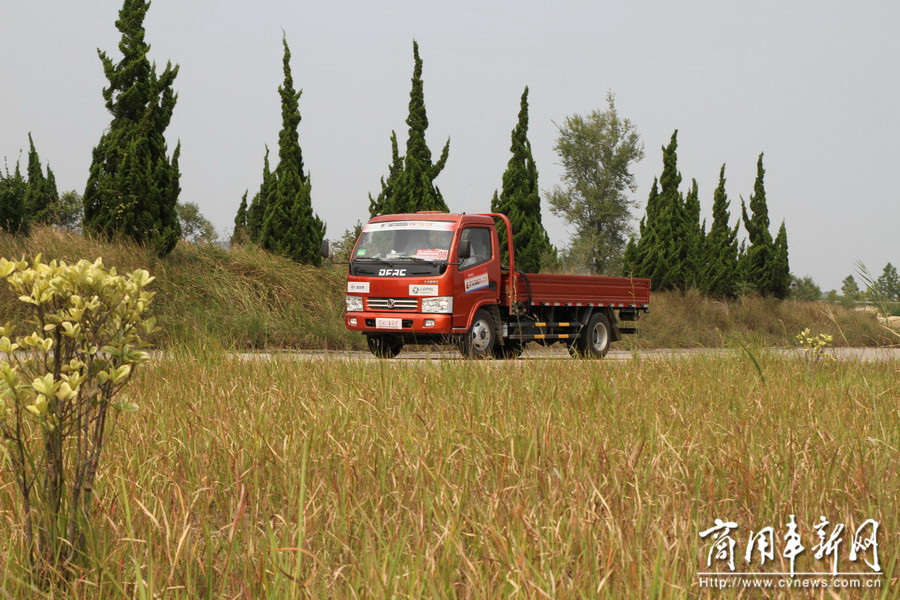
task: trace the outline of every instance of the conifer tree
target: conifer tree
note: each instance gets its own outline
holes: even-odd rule
[[[725,298],[734,296],[737,290],[737,264],[738,256],[737,233],[738,224],[732,228],[729,224],[730,217],[728,200],[725,188],[725,164],[720,169],[719,181],[713,197],[713,222],[704,244],[705,263],[701,275],[700,289],[705,293],[714,297]]]
[[[684,237],[685,210],[684,203],[678,188],[681,182],[681,175],[677,169],[677,130],[675,130],[668,146],[663,147],[663,170],[659,180],[660,188],[658,192],[655,183],[648,200],[647,213],[642,228],[642,236],[637,245],[634,276],[649,277],[655,290],[665,290],[683,288],[685,283],[685,269],[686,243]]]
[[[259,244],[262,235],[263,225],[266,209],[268,199],[274,186],[274,174],[270,171],[269,154],[269,148],[266,146],[264,157],[264,166],[261,186],[259,191],[255,195],[251,201],[247,211],[247,234],[250,241]]]
[[[439,159],[436,163],[432,163],[432,156],[425,139],[428,122],[424,99],[422,72],[423,63],[419,55],[417,42],[413,41],[414,67],[409,105],[409,113],[406,122],[409,127],[405,154],[402,158],[402,169],[397,171],[399,152],[394,149],[396,145],[396,137],[392,135],[392,163],[387,180],[382,179],[382,191],[374,202],[370,201],[370,211],[371,215],[394,213],[413,213],[419,211],[449,211],[439,190],[433,182],[443,169],[448,157],[450,140],[446,143]]]
[[[684,199],[683,242],[684,288],[700,288],[703,268],[705,263],[704,245],[705,239],[705,221],[700,223],[700,206],[698,185],[696,179],[692,179],[692,185]]]
[[[274,172],[274,186],[270,179],[261,233],[260,244],[263,248],[301,263],[317,265],[321,263],[320,249],[325,232],[325,224],[313,211],[311,201],[311,182],[305,172],[299,140],[298,128],[301,118],[299,107],[300,92],[295,90],[290,65],[291,54],[286,39],[283,37],[283,64],[284,80],[278,91],[281,98],[282,110],[282,128],[279,134],[279,163]]]
[[[773,255],[769,265],[771,286],[767,293],[781,299],[787,298],[790,287],[791,277],[788,256],[788,244],[785,224],[783,220],[773,245]]]
[[[95,148],[84,198],[84,226],[89,231],[109,238],[124,236],[151,247],[162,256],[172,250],[180,237],[180,227],[176,207],[180,191],[178,162],[180,143],[169,159],[164,133],[170,121],[178,97],[172,87],[179,68],[168,63],[162,74],[157,74],[156,67],[147,57],[150,47],[145,41],[143,22],[150,4],[148,0],[125,0],[115,25],[122,35],[119,48],[124,57],[116,64],[105,52],[97,50],[110,86],[102,90],[107,107],[113,119]]]
[[[7,164],[4,172],[0,170],[0,230],[13,234],[27,234],[29,226],[25,204],[25,199],[27,188],[27,182],[21,172],[18,161],[14,172],[10,173]]]
[[[371,194],[369,194],[370,203],[369,210],[372,217],[382,214],[390,214],[400,212],[397,208],[394,198],[400,176],[403,171],[404,161],[403,157],[399,154],[399,150],[396,132],[392,131],[391,138],[392,160],[389,166],[389,171],[387,179],[381,177],[381,183],[382,189],[377,198],[372,198]]]
[[[540,271],[542,258],[552,252],[549,238],[542,224],[540,194],[538,186],[538,174],[527,135],[528,127],[528,88],[526,87],[521,98],[517,125],[512,131],[510,148],[512,155],[502,179],[502,191],[499,196],[495,191],[491,204],[491,211],[506,214],[510,219],[513,233],[516,256],[516,266],[523,271],[535,273]],[[508,249],[506,228],[501,226],[498,230],[502,262],[508,263]]]
[[[231,245],[240,245],[248,241],[247,228],[248,201],[247,203],[248,190],[244,192],[234,222],[234,227],[231,239]]]
[[[53,172],[48,165],[46,177],[43,173],[41,162],[35,147],[31,134],[29,132],[29,148],[27,172],[28,180],[24,202],[24,210],[29,221],[33,223],[49,223],[52,219],[54,212],[54,206],[60,201]]]
[[[754,185],[754,191],[750,198],[750,215],[742,199],[742,214],[743,222],[749,238],[749,245],[744,258],[743,275],[747,284],[760,294],[767,295],[772,293],[774,286],[772,262],[774,258],[773,247],[773,241],[769,229],[769,221],[764,180],[763,153],[758,158],[756,179]]]

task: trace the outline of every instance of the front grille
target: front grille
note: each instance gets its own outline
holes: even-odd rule
[[[410,311],[416,311],[418,308],[418,300],[415,298],[368,298],[367,302],[369,310],[387,310]]]

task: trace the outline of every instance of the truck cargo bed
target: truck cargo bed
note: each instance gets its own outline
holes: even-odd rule
[[[529,302],[533,305],[582,305],[647,308],[650,300],[650,279],[641,278],[568,275],[556,274],[518,274],[515,297],[517,302]],[[508,299],[509,274],[503,276],[503,297]]]

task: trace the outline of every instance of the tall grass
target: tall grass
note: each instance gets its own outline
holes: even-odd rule
[[[809,367],[803,362],[757,354],[759,372],[745,354],[678,360],[611,362],[569,361],[378,363],[279,360],[242,362],[212,350],[204,354],[175,354],[139,372],[130,391],[142,412],[121,417],[119,435],[110,441],[97,493],[97,523],[85,569],[64,588],[42,592],[31,589],[19,559],[13,484],[0,481],[0,598],[498,598],[638,598],[735,597],[734,593],[699,589],[696,573],[705,569],[706,542],[697,535],[719,518],[737,521],[741,549],[750,530],[772,525],[781,536],[789,514],[795,514],[807,549],[816,542],[812,526],[821,515],[854,529],[867,518],[879,520],[883,589],[869,597],[896,598],[900,518],[900,429],[898,364],[846,362]],[[797,562],[797,571],[827,569],[807,551]],[[847,544],[841,547],[842,568],[859,568],[846,560]]]

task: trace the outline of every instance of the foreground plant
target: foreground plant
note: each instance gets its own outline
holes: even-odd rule
[[[795,336],[797,340],[803,349],[808,362],[812,364],[816,364],[823,358],[832,362],[836,360],[833,355],[826,352],[826,349],[832,345],[833,340],[833,336],[822,333],[812,336],[808,327]]]
[[[137,270],[127,275],[117,275],[115,268],[107,270],[99,258],[93,263],[84,259],[73,265],[56,261],[43,263],[39,254],[30,266],[25,261],[11,262],[0,258],[0,279],[5,279],[19,299],[30,306],[32,333],[14,338],[14,327],[8,323],[0,329],[0,368],[0,453],[5,453],[19,493],[26,554],[31,565],[40,575],[65,568],[83,550],[85,529],[89,522],[94,485],[108,424],[109,407],[119,411],[134,411],[138,406],[123,399],[113,400],[131,378],[134,366],[148,361],[141,336],[155,331],[155,318],[143,318],[154,294],[144,289],[153,279],[146,270]]]

